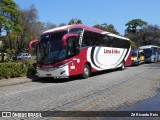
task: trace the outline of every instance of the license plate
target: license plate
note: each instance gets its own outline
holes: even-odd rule
[[[50,74],[46,74],[47,77],[52,77],[52,75]]]

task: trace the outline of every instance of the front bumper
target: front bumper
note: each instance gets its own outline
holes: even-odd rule
[[[139,61],[137,60],[132,60],[132,64],[130,65],[138,65],[139,63]]]
[[[37,67],[37,75],[40,77],[51,77],[62,78],[70,76],[69,75],[68,65],[64,65],[66,66],[62,66],[54,68],[41,68]]]

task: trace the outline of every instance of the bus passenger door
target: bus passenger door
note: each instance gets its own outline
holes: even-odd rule
[[[80,59],[76,56],[78,55],[80,51],[79,38],[78,36],[72,36],[68,38],[66,42],[67,44],[66,43],[67,47],[67,58],[70,59],[71,63],[70,61],[69,67],[69,71],[70,75],[74,75],[79,74],[80,70]]]
[[[80,47],[78,37],[76,36],[72,36],[68,38],[67,43],[67,54],[68,58],[72,57],[79,54],[80,49],[79,45]]]

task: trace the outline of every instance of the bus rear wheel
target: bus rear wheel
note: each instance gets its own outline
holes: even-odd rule
[[[120,64],[122,64],[120,68],[120,70],[124,70],[125,68],[125,62],[123,60],[122,63]]]
[[[91,73],[91,70],[89,65],[87,64],[85,64],[83,70],[82,78],[83,77],[85,79],[89,77]]]

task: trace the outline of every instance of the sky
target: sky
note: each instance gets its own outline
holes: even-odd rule
[[[38,11],[38,16],[39,16],[38,20],[45,23],[50,22],[59,25],[60,23],[64,23],[68,24],[71,19],[73,18],[77,18],[81,20],[82,20],[83,24],[89,26],[93,26],[97,24],[101,24],[105,23],[114,25],[115,29],[122,35],[124,35],[124,32],[126,28],[125,24],[130,21],[134,19],[140,19],[144,21],[148,22],[148,24],[156,25],[160,26],[160,0],[13,0],[14,2],[18,4],[21,9],[25,9],[29,8],[33,3],[34,5]]]

